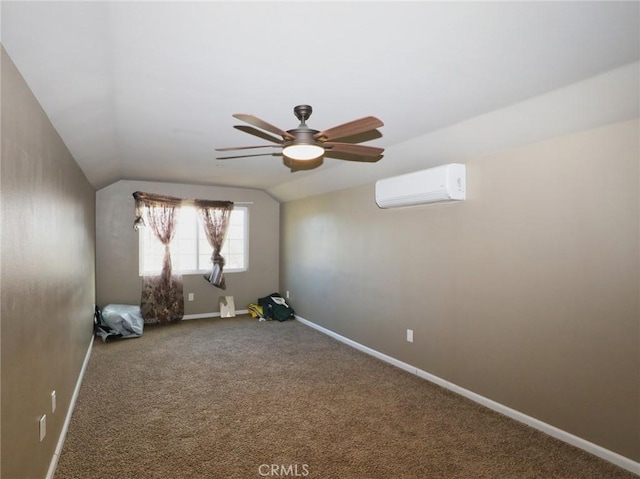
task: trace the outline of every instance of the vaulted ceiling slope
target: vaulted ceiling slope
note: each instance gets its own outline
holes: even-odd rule
[[[551,122],[569,131],[567,114],[577,120],[595,109],[607,110],[602,119],[592,118],[586,126],[638,115],[638,63],[640,56],[640,2],[345,2],[13,2],[1,2],[2,43],[86,175],[97,189],[123,178],[259,188],[285,200],[358,184],[395,172],[416,169],[502,145],[496,138],[510,142],[556,133]],[[307,103],[315,108],[308,126],[320,130],[371,114],[383,120],[382,136],[366,144],[386,148],[385,156],[376,164],[357,164],[328,159],[316,170],[291,173],[276,156],[217,161],[215,147],[262,144],[261,140],[234,129],[233,113],[251,113],[285,130],[297,127],[293,106]],[[579,98],[554,93],[595,76],[596,87]],[[563,105],[567,110],[542,109],[526,102],[539,97],[544,105]],[[454,145],[474,144],[480,145],[457,153]],[[606,95],[588,106],[594,93]]]

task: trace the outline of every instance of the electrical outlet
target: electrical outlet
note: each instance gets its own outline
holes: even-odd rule
[[[194,293],[188,293],[188,301],[194,301]]]
[[[55,390],[51,392],[51,410],[52,414],[55,413],[56,409],[56,392]]]
[[[411,329],[407,329],[406,335],[407,341],[413,343],[413,330]]]
[[[42,442],[46,435],[46,414],[40,417],[39,422],[39,438],[40,442]]]
[[[287,289],[286,294],[286,299],[290,299],[290,293]]]

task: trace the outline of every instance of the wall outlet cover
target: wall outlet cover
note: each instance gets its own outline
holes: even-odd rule
[[[411,329],[407,329],[407,341],[412,343],[413,341],[413,330]]]
[[[42,442],[46,435],[46,414],[40,417],[39,422],[39,438],[40,442]]]

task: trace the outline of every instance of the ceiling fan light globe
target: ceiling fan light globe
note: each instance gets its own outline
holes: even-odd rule
[[[323,155],[325,151],[323,147],[313,144],[292,144],[284,147],[282,153],[287,157],[294,160],[312,160],[317,158]]]

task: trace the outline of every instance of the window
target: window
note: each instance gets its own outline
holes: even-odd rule
[[[187,206],[180,208],[177,212],[177,230],[171,246],[172,271],[181,274],[196,274],[211,271],[211,259],[212,249],[207,240],[199,214],[195,207]],[[226,238],[221,253],[225,260],[224,272],[233,272],[246,271],[248,267],[248,208],[235,206],[230,215],[229,224]],[[162,268],[162,261],[164,253],[164,247],[155,236],[150,227],[144,227],[139,230],[139,275],[159,274]]]

